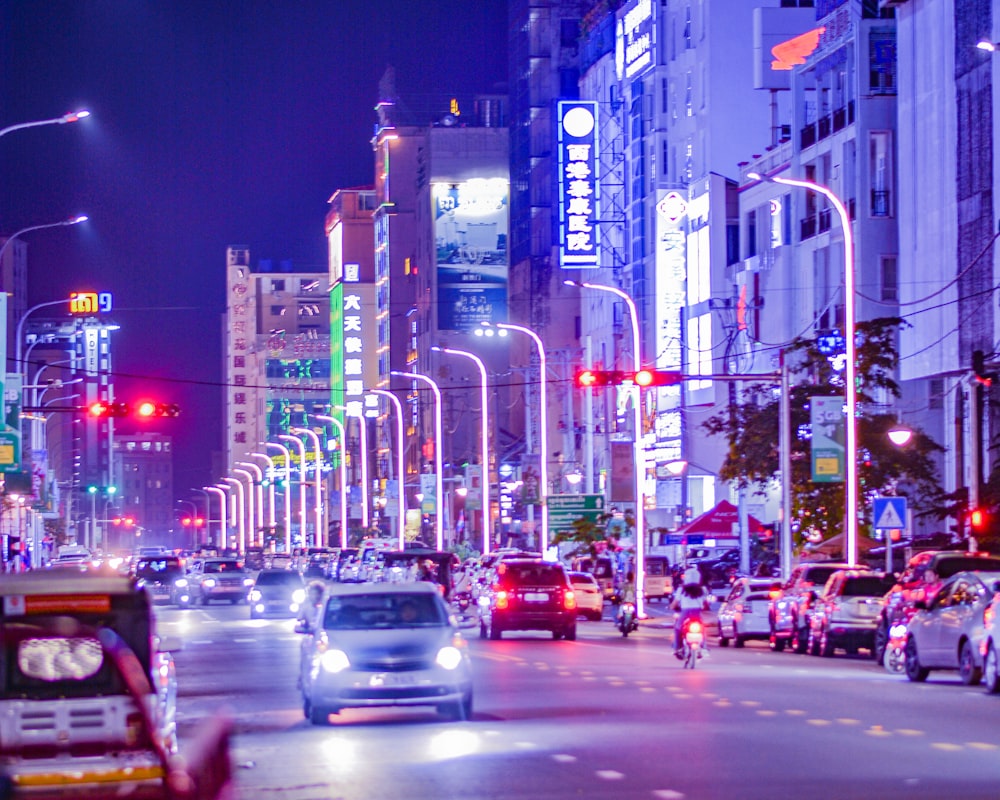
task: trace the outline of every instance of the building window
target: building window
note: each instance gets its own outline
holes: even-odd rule
[[[686,109],[686,117],[693,117],[693,88],[691,72],[689,70],[686,75],[685,103]]]
[[[690,4],[685,9],[685,21],[683,33],[684,43],[684,49],[692,49],[692,14]]]
[[[882,30],[872,29],[869,35],[869,55],[870,87],[872,95],[896,95],[896,50],[895,33],[894,29]]]
[[[869,145],[870,151],[871,205],[871,217],[888,217],[892,215],[890,190],[892,185],[891,138],[890,131],[872,131],[870,135]]]
[[[931,410],[940,410],[944,408],[944,398],[945,390],[944,379],[940,378],[931,378],[928,383],[929,394],[928,401],[928,408]]]
[[[286,306],[280,305],[270,305],[270,316],[284,316],[287,310]]]
[[[280,292],[285,291],[285,285],[286,283],[284,279],[279,280],[271,280],[271,292]]]
[[[883,256],[881,259],[880,279],[881,287],[881,300],[888,302],[897,302],[899,299],[898,284],[898,277],[897,256]]]

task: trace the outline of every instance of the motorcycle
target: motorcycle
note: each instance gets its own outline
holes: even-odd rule
[[[637,617],[635,604],[628,602],[621,604],[616,621],[618,630],[621,632],[623,637],[627,638],[628,634],[633,631],[637,631],[639,626]]]
[[[684,623],[682,631],[682,645],[680,653],[684,669],[694,669],[698,660],[702,658],[707,654],[704,647],[705,637],[704,625],[699,618],[693,618]]]
[[[454,593],[453,602],[454,606],[459,613],[464,615],[468,610],[471,604],[471,593],[464,591]]]
[[[888,640],[885,649],[883,660],[883,664],[887,671],[896,675],[905,671],[905,649],[907,630],[907,624],[898,621],[889,628]]]

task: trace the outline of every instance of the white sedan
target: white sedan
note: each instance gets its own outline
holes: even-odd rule
[[[602,588],[595,577],[589,573],[576,571],[568,573],[576,599],[578,613],[591,620],[598,621],[602,619],[604,599]]]
[[[773,578],[741,578],[735,581],[729,594],[720,607],[718,613],[718,633],[720,646],[727,647],[731,639],[736,647],[742,647],[747,639],[757,639],[768,640],[770,633],[769,608],[772,590],[779,587]]]

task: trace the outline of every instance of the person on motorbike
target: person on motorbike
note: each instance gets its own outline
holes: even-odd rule
[[[622,609],[624,604],[629,603],[635,605],[636,601],[636,596],[635,573],[631,570],[629,570],[617,594],[618,603],[615,609],[614,619],[617,625],[620,621],[622,616]]]
[[[682,640],[685,625],[692,619],[700,619],[701,612],[708,609],[708,595],[701,583],[701,574],[697,567],[691,566],[685,570],[683,577],[683,585],[679,593],[675,597],[671,607],[675,612],[674,651],[676,658],[681,658]]]
[[[306,598],[300,608],[298,616],[298,622],[303,623],[310,628],[315,627],[324,592],[326,587],[322,581],[316,580],[308,582],[306,589]]]

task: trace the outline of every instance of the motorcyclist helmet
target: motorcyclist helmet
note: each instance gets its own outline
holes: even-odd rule
[[[701,574],[698,568],[694,565],[687,567],[683,574],[683,585],[701,585]]]

